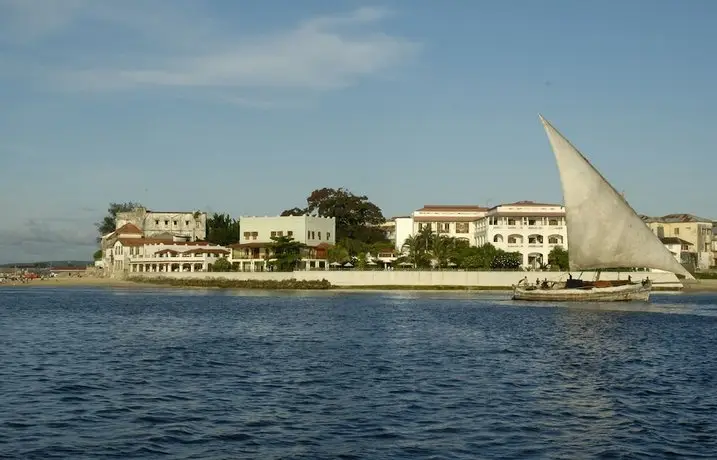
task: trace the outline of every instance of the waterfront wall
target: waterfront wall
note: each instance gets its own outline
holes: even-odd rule
[[[395,286],[418,286],[422,287],[439,286],[490,287],[500,287],[509,288],[525,277],[533,284],[537,278],[553,281],[565,280],[568,275],[563,272],[488,271],[388,271],[378,270],[370,271],[348,270],[331,271],[262,272],[187,272],[157,273],[150,272],[132,273],[132,275],[147,278],[199,279],[220,278],[235,280],[282,280],[291,279],[313,281],[325,279],[335,286],[346,287]],[[643,272],[631,272],[633,280],[641,280],[648,275],[658,287],[681,288],[682,285],[673,273]],[[600,279],[626,279],[629,273],[603,272]],[[584,272],[581,279],[592,280],[595,275],[591,272]]]

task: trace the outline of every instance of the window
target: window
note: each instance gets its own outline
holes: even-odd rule
[[[548,238],[549,244],[560,244],[560,238],[557,236],[552,236]]]
[[[311,239],[315,239],[315,233],[313,230],[311,233]]]
[[[326,239],[329,240],[330,240],[331,236],[330,232],[327,232],[326,235]]]
[[[680,234],[679,232],[679,228],[675,228],[674,231],[674,235],[678,235]]]
[[[251,235],[251,233],[247,231],[246,230],[243,234],[243,235],[245,239],[249,239]]]
[[[307,239],[311,239],[311,231],[307,231]]]
[[[167,226],[169,225],[169,221],[168,220],[164,220],[164,225]]]
[[[321,233],[319,230],[318,235],[318,239],[321,240]]]
[[[537,224],[537,219],[533,218],[528,218],[528,225],[531,226],[536,226]]]
[[[252,232],[251,237],[252,235],[252,240],[257,240],[258,236],[258,232]]]
[[[556,219],[550,219],[549,221],[549,225],[551,226],[555,226],[559,225],[558,220]]]
[[[173,220],[173,225],[176,226],[177,226],[178,222],[177,220]]]
[[[293,231],[287,231],[287,236],[289,237],[293,237]]]
[[[157,225],[159,225],[159,221],[157,218],[155,221],[155,225],[159,226]]]
[[[278,231],[276,232],[278,237],[283,237],[283,231]]]
[[[503,242],[503,238],[502,235],[495,235],[493,239],[493,242],[499,243]]]
[[[507,225],[514,226],[516,225],[516,220],[513,218],[508,218],[507,223]]]
[[[446,233],[450,232],[450,224],[448,223],[438,223],[437,225],[439,234],[440,233]]]
[[[456,233],[461,233],[466,234],[464,233],[469,233],[469,224],[466,222],[459,222],[457,223],[456,224]]]
[[[532,235],[528,237],[529,241],[529,244],[541,244],[543,243],[543,239],[542,235]]]
[[[498,218],[496,217],[490,217],[489,220],[489,224],[492,225],[498,225]]]
[[[189,223],[191,223],[187,220],[185,220],[185,226],[189,226]]]
[[[271,237],[273,238],[277,236],[277,232],[275,231],[271,231],[270,234]]]

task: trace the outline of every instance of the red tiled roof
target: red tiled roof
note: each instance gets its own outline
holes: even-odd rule
[[[416,222],[473,222],[477,221],[481,219],[481,217],[475,216],[417,216],[412,219]]]
[[[175,242],[170,238],[119,238],[118,241],[124,246],[141,246],[151,244],[173,245],[178,246],[209,246],[210,243],[202,241]]]
[[[507,206],[528,207],[562,207],[562,204],[548,203],[539,203],[527,200],[517,201],[518,202],[500,204],[493,207],[490,209],[495,209],[501,206]]]
[[[231,252],[227,249],[215,248],[194,248],[196,249],[191,249],[183,252],[183,254],[227,254]]]
[[[233,249],[246,248],[263,248],[269,246],[274,243],[264,242],[251,242],[247,243],[237,243],[228,246]],[[307,244],[308,247],[322,249],[332,247],[330,243],[323,242],[315,245]]]
[[[180,252],[172,249],[161,249],[163,250],[156,251],[155,254],[163,254],[168,253],[177,254]]]
[[[115,230],[116,235],[129,234],[138,234],[142,235],[144,233],[138,227],[131,223],[127,223]]]
[[[485,211],[489,208],[477,205],[433,205],[427,204],[417,211],[465,211],[480,212]]]

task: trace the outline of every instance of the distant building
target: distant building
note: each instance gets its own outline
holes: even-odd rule
[[[693,244],[687,241],[677,237],[661,237],[660,240],[673,255],[676,260],[688,268],[694,270],[697,264],[697,253]]]
[[[557,246],[561,246],[567,250],[568,246],[565,208],[558,204],[537,203],[532,201],[517,201],[519,202],[497,205],[487,210],[485,217],[477,223],[476,239],[478,245],[489,243],[499,249],[509,252],[520,252],[523,258],[522,266],[536,268],[548,263],[548,256],[551,250]]]
[[[265,271],[272,256],[271,250],[272,238],[286,236],[307,246],[303,255],[300,269],[327,269],[328,249],[334,246],[336,242],[336,218],[306,216],[240,217],[241,234],[239,243],[231,246],[230,262],[240,271]]]
[[[671,214],[659,217],[642,216],[643,220],[659,238],[672,237],[676,237],[688,242],[693,245],[697,260],[697,269],[707,269],[714,265],[713,244],[713,230],[714,222],[710,219],[705,218],[683,213],[684,214]]]
[[[118,229],[127,224],[131,224],[139,229],[144,237],[163,238],[182,237],[189,241],[205,240],[206,236],[207,213],[198,211],[187,211],[169,212],[151,211],[140,207],[127,212],[116,213],[116,228]]]
[[[397,246],[403,246],[405,239],[420,232],[422,229],[428,229],[432,232],[437,234],[455,238],[466,241],[469,245],[474,246],[477,244],[476,236],[477,224],[485,215],[487,208],[476,205],[425,205],[412,213],[412,231],[410,235],[405,236],[401,242],[397,241]]]
[[[230,252],[228,248],[197,241],[187,241],[182,237],[170,237],[146,238],[138,227],[131,223],[125,223],[107,238],[103,240],[104,246],[101,266],[111,274],[147,272],[207,271],[209,266],[219,258],[228,256]]]

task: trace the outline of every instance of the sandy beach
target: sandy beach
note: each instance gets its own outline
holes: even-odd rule
[[[6,281],[0,284],[0,290],[4,287],[26,287],[30,288],[35,287],[82,287],[84,286],[91,287],[95,286],[100,287],[117,287],[140,286],[146,285],[143,283],[137,283],[129,281],[108,278],[96,277],[73,277],[61,276],[61,277],[41,279],[31,279],[26,282]]]

